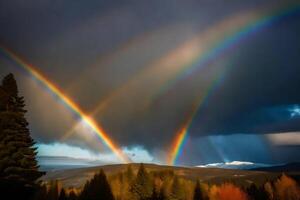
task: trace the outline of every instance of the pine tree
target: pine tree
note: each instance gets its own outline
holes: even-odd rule
[[[196,182],[196,185],[194,191],[194,195],[193,199],[196,200],[202,200],[203,198],[203,196],[199,180]]]
[[[155,187],[153,187],[152,194],[150,200],[158,200],[159,196],[159,194],[157,192]]]
[[[45,184],[44,184],[40,186],[37,191],[34,198],[32,199],[37,200],[47,200],[47,188]]]
[[[88,195],[90,188],[90,181],[89,180],[87,181],[86,182],[83,188],[83,189],[80,194],[80,200],[84,200],[88,199]]]
[[[84,188],[81,194],[80,200],[114,200],[114,197],[112,193],[111,188],[108,182],[105,174],[103,170],[102,169],[99,173],[95,174],[92,180],[87,182],[84,187]]]
[[[165,187],[166,186],[162,186],[159,192],[158,196],[158,200],[167,200],[168,199],[166,194]]]
[[[11,196],[18,195],[25,199],[32,195],[36,187],[36,180],[44,174],[38,171],[38,165],[36,159],[36,149],[34,146],[34,141],[31,137],[28,127],[28,123],[25,117],[26,110],[24,109],[25,105],[23,97],[19,96],[17,84],[12,74],[9,74],[4,78],[0,87],[0,184],[4,194]]]
[[[59,196],[58,200],[67,200],[67,196],[65,191],[64,188],[62,188]]]
[[[138,171],[137,175],[130,188],[131,192],[136,199],[141,200],[145,200],[151,197],[152,191],[152,187],[151,180],[143,164],[141,164]]]
[[[75,192],[72,190],[69,194],[68,200],[77,200],[78,198]]]
[[[247,188],[247,194],[249,195],[249,199],[258,200],[263,200],[268,199],[268,195],[265,189],[263,188],[265,187],[258,187],[254,184],[251,184],[250,187]]]

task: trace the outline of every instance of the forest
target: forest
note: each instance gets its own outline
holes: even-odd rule
[[[60,180],[52,180],[48,182],[43,182],[40,178],[46,173],[39,170],[39,166],[36,159],[37,151],[34,141],[30,134],[29,125],[25,115],[26,113],[24,97],[19,95],[18,86],[13,74],[9,74],[3,78],[0,88],[0,185],[1,199],[49,200],[139,200],[247,200],[261,200],[265,199],[274,200],[300,200],[300,194],[299,183],[291,177],[283,173],[274,180],[270,180],[262,184],[252,183],[247,186],[238,185],[234,182],[228,181],[218,184],[205,182],[200,179],[194,180],[187,179],[177,174],[172,170],[164,170],[148,171],[144,164],[140,164],[138,170],[133,170],[130,163],[125,171],[107,175],[105,171],[101,170],[94,175],[92,179],[86,182],[82,188],[66,188],[61,184]]]

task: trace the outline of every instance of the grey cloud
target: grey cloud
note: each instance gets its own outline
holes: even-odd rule
[[[233,13],[267,5],[273,6],[274,1],[192,1],[158,1],[144,3],[140,1],[92,1],[85,3],[70,1],[45,1],[39,2],[29,1],[25,4],[20,1],[0,2],[0,41],[22,55],[56,84],[88,113],[92,113],[95,107],[115,90],[125,85],[134,77],[146,68],[151,62],[214,23]],[[299,72],[299,13],[283,19],[246,40],[218,62],[213,62],[203,70],[198,71],[177,83],[154,101],[149,102],[158,87],[158,77],[153,76],[138,81],[131,87],[113,100],[107,108],[95,115],[96,119],[116,142],[123,146],[142,145],[154,152],[163,152],[168,148],[175,133],[189,115],[196,97],[207,95],[207,90],[219,70],[226,66],[226,73],[222,82],[212,89],[197,114],[190,129],[190,137],[195,138],[206,135],[241,133],[268,133],[300,129],[298,119],[290,120],[275,120],[263,109],[300,103],[300,97],[298,89],[300,85]],[[76,123],[76,117],[61,104],[39,86],[33,84],[31,78],[14,64],[0,55],[0,73],[1,77],[10,71],[17,74],[19,84],[27,102],[33,135],[39,141],[48,143],[56,141]],[[99,151],[108,151],[94,137],[82,136],[75,134],[66,142]],[[191,150],[192,157],[197,158],[197,150]],[[82,137],[88,137],[86,142]],[[213,157],[217,157],[216,152]]]

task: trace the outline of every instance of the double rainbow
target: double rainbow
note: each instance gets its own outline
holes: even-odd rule
[[[132,80],[122,88],[113,93],[109,98],[100,104],[98,110],[106,106],[109,101],[119,94],[124,92],[130,87],[135,87],[139,82],[150,75],[160,75],[156,85],[157,91],[151,93],[150,101],[157,99],[159,95],[163,93],[170,88],[177,82],[189,76],[190,74],[207,66],[210,61],[214,61],[221,57],[234,47],[238,46],[240,43],[254,34],[275,23],[280,19],[284,17],[299,11],[300,5],[298,2],[283,8],[262,13],[259,9],[252,12],[239,13],[224,20],[212,26],[202,33],[186,42],[182,45],[168,53],[152,63],[146,70],[138,74],[136,78]],[[6,48],[0,46],[0,50],[6,55],[29,73],[38,81],[46,87],[71,109],[77,115],[98,135],[102,142],[108,146],[123,162],[130,162],[130,160],[112,140],[102,128],[74,102],[69,98],[56,86],[31,65],[27,63],[13,52]],[[209,94],[215,89],[219,82],[224,76],[227,70],[222,69],[220,74],[217,75],[201,96],[197,98],[193,107],[192,112],[178,132],[173,140],[167,163],[174,165],[181,154],[188,131],[198,111],[208,98]]]
[[[81,109],[77,104],[64,94],[62,90],[61,90],[53,83],[49,80],[42,74],[33,66],[25,62],[25,60],[7,48],[0,45],[0,50],[9,58],[15,62],[20,67],[25,70],[40,83],[45,86],[48,90],[56,96],[84,122],[94,131],[101,140],[121,161],[129,164],[130,160],[126,154],[124,154],[119,146],[117,146],[103,129],[101,126],[100,126]]]

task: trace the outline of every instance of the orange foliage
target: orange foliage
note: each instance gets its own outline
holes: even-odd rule
[[[268,195],[269,200],[273,200],[274,198],[274,192],[272,186],[270,182],[268,182],[264,184],[264,188]]]
[[[295,181],[289,177],[284,174],[275,182],[275,187],[278,199],[281,200],[288,200],[286,199],[293,200],[299,200],[300,198],[300,191],[299,187]]]
[[[214,185],[210,188],[209,193],[208,195],[210,200],[218,200],[218,192],[219,188],[215,185]]]
[[[157,191],[157,192],[161,189],[163,182],[160,178],[154,178],[154,186]]]
[[[230,183],[225,183],[220,186],[213,186],[211,187],[209,196],[211,200],[246,200],[248,199],[246,193],[236,186]]]
[[[67,194],[70,194],[72,192],[77,195],[79,195],[81,193],[81,189],[77,188],[67,188],[65,189]]]

